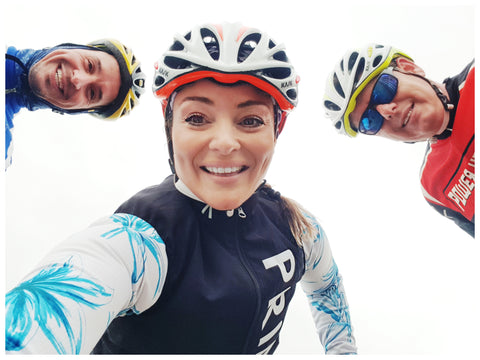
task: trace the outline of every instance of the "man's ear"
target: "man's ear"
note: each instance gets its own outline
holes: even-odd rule
[[[400,70],[409,73],[413,73],[418,75],[425,76],[425,74],[424,70],[417,65],[412,61],[408,59],[403,57],[400,57],[395,60],[396,64],[396,67]]]

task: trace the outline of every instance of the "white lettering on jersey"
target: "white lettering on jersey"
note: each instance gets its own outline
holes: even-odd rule
[[[284,282],[288,282],[293,276],[295,268],[295,262],[293,254],[290,249],[267,259],[263,260],[264,265],[267,270],[275,266],[278,266],[281,272],[282,276]],[[286,261],[290,261],[290,269],[288,272],[285,265]]]
[[[263,260],[264,267],[267,270],[278,267],[284,283],[286,283],[292,279],[295,271],[295,259],[291,250],[285,250],[285,251],[272,257]],[[269,300],[267,312],[262,324],[262,330],[263,330],[271,317],[272,313],[277,316],[282,313],[285,307],[285,293],[292,288],[290,286]],[[275,328],[265,335],[259,340],[258,347],[259,347],[269,342],[281,329],[283,321],[280,321],[275,327]],[[257,354],[264,354],[268,353],[275,343],[276,339],[264,349]],[[290,267],[288,271],[286,264],[289,263]]]
[[[472,194],[473,190],[475,186],[475,176],[474,172],[464,169],[463,173],[460,177],[457,182],[452,188],[448,194],[448,197],[454,201],[460,208],[463,212],[468,200]],[[468,165],[474,167],[475,163],[474,155],[469,161]]]

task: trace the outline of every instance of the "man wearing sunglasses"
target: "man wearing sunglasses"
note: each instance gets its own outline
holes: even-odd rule
[[[438,83],[426,78],[424,72],[409,56],[395,48],[374,44],[370,44],[364,48],[347,52],[328,78],[324,102],[327,115],[339,131],[353,138],[358,132],[368,135],[374,135],[405,142],[428,141],[427,150],[421,172],[421,182],[423,193],[427,202],[443,215],[454,220],[461,228],[474,237],[475,160],[474,151],[474,60],[460,74],[446,79],[443,83]]]

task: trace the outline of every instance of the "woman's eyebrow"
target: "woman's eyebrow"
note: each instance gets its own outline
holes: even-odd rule
[[[182,103],[188,101],[196,101],[211,105],[215,103],[210,99],[206,97],[200,96],[189,96],[182,99]]]
[[[251,106],[261,105],[268,106],[268,105],[265,101],[257,100],[247,100],[247,101],[240,103],[237,106],[237,108],[243,108]]]

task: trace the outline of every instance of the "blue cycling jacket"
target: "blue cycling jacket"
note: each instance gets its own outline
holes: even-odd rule
[[[71,48],[90,49],[82,45],[70,44],[65,43],[54,47],[39,50],[27,49],[17,49],[12,46],[8,47],[5,60],[5,160],[5,169],[12,163],[12,131],[14,127],[13,120],[16,115],[23,107],[30,111],[47,108],[59,113],[70,113],[70,111],[59,108],[40,98],[33,93],[28,83],[28,74],[31,67],[48,54],[53,51],[59,49],[73,49]]]

